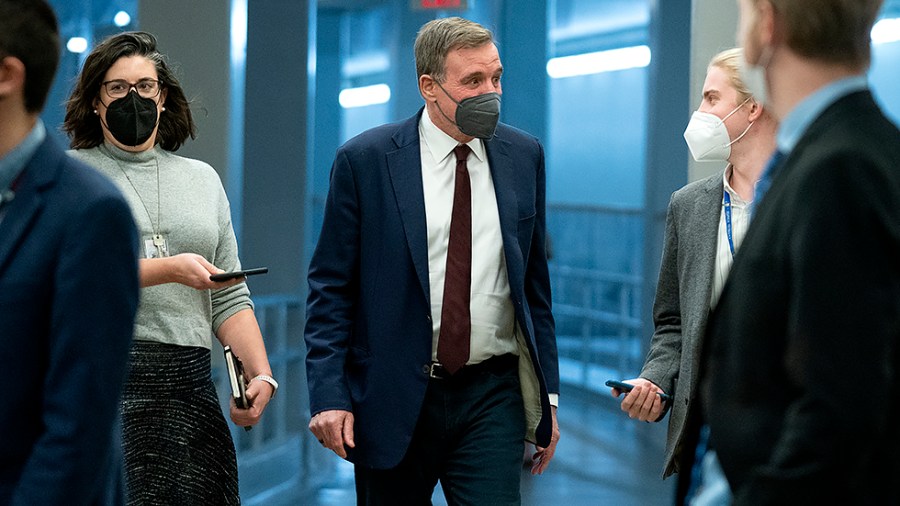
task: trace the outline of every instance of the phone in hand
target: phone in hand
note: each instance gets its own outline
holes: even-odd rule
[[[210,275],[210,280],[217,282],[226,281],[237,278],[268,273],[268,267],[262,267],[260,268],[256,268],[234,271]]]
[[[625,393],[630,392],[634,387],[634,385],[621,381],[613,380],[607,380],[605,383],[606,386],[619,390]],[[663,402],[667,402],[671,400],[671,396],[661,392],[657,392]]]
[[[231,390],[231,395],[237,407],[241,409],[249,409],[250,403],[246,396],[246,391],[247,383],[245,378],[243,366],[239,358],[233,352],[230,346],[224,346],[224,353],[229,379]],[[246,425],[245,430],[249,431],[252,427]]]

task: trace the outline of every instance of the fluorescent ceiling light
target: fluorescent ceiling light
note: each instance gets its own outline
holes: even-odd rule
[[[886,18],[878,21],[873,27],[871,31],[871,40],[874,45],[882,44],[900,41],[900,18]]]
[[[351,78],[381,73],[389,71],[391,66],[389,58],[385,51],[374,51],[346,58],[342,65],[342,75],[346,78]]]
[[[230,58],[234,68],[238,68],[243,67],[246,59],[246,53],[248,26],[248,15],[247,0],[232,0],[231,4],[230,23]]]
[[[114,24],[118,27],[124,27],[128,25],[131,21],[131,17],[127,12],[123,11],[118,11],[114,17]]]
[[[339,103],[344,108],[362,107],[366,106],[386,103],[390,100],[391,94],[390,87],[386,84],[379,84],[375,85],[353,88],[348,88],[341,91],[339,95]]]
[[[73,53],[79,54],[85,52],[88,46],[87,38],[81,37],[71,37],[67,42],[66,46],[67,50]]]
[[[645,67],[649,65],[651,58],[651,52],[648,46],[641,45],[597,52],[587,53],[577,55],[553,58],[548,61],[546,67],[548,75],[552,78],[560,78],[594,74],[628,69]]]

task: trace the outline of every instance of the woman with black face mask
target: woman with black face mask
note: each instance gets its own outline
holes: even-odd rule
[[[151,34],[143,32],[120,33],[103,41],[90,53],[67,105],[64,129],[71,137],[72,155],[96,167],[116,182],[131,205],[133,215],[141,234],[140,280],[142,291],[122,408],[125,458],[129,504],[239,504],[235,449],[210,377],[211,332],[241,358],[250,382],[245,392],[252,405],[246,410],[231,404],[230,419],[241,427],[255,425],[277,388],[244,278],[218,282],[210,280],[212,274],[240,269],[228,201],[218,175],[208,164],[173,154],[195,130],[187,99]]]

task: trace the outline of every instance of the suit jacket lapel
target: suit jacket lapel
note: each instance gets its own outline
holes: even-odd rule
[[[507,141],[495,136],[492,140],[485,142],[486,150],[496,196],[501,230],[508,269],[512,267],[511,263],[515,258],[521,263],[520,249],[517,247],[518,203],[516,191],[515,167],[508,153],[509,146]]]
[[[698,227],[689,233],[697,238],[698,250],[697,260],[700,264],[698,272],[702,274],[700,281],[703,290],[695,291],[701,298],[694,307],[709,307],[712,295],[713,281],[718,243],[718,236],[722,194],[724,190],[721,177],[713,181],[705,189],[697,203],[698,217],[696,221]]]
[[[2,275],[13,255],[17,246],[37,218],[44,205],[43,191],[44,187],[52,183],[58,168],[58,158],[48,144],[49,139],[40,145],[32,158],[27,164],[18,190],[14,199],[5,206],[5,214],[0,224],[0,275]]]
[[[419,143],[418,124],[422,109],[418,114],[403,123],[393,137],[398,149],[387,153],[387,166],[397,205],[416,273],[426,298],[430,302],[427,230],[421,167],[421,155]]]
[[[684,350],[694,366],[691,370],[686,371],[683,381],[693,390],[696,386],[699,376],[692,371],[698,371],[702,350],[702,345],[709,316],[718,241],[718,233],[723,187],[720,173],[719,178],[710,181],[698,194],[688,217],[689,225],[684,231],[688,241],[696,244],[696,248],[682,268],[694,273],[685,279],[684,272],[680,270],[679,275],[686,283],[680,292],[685,298],[681,306],[693,308],[690,315],[682,315]]]

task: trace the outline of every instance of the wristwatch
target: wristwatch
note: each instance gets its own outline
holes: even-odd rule
[[[273,393],[271,398],[274,398],[278,388],[278,384],[276,380],[272,377],[264,374],[260,374],[251,379],[251,381],[258,380],[263,381],[270,384],[273,388]]]

